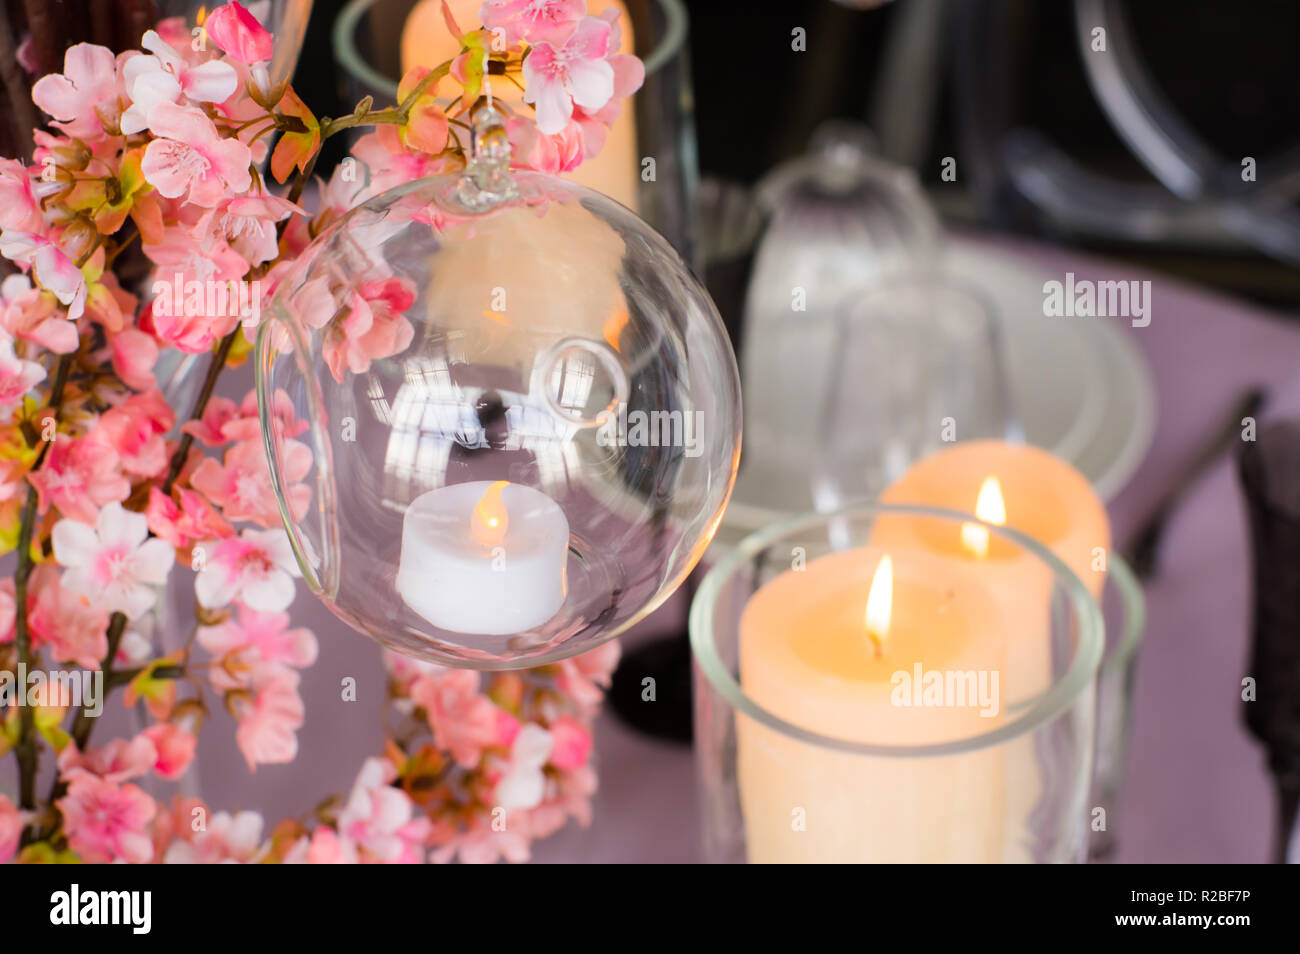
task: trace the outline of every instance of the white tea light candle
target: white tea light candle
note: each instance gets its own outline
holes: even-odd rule
[[[408,607],[432,624],[450,632],[503,635],[526,631],[547,622],[562,607],[566,592],[565,572],[569,539],[568,520],[554,500],[534,488],[502,481],[476,481],[445,486],[422,494],[411,503],[405,515],[396,589]]]

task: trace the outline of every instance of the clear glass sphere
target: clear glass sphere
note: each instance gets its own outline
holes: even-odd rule
[[[304,577],[321,600],[348,625],[398,651],[444,664],[488,668],[529,667],[584,651],[622,632],[663,602],[691,571],[713,535],[732,487],[740,445],[740,399],[736,363],[714,304],[671,247],[634,213],[599,193],[554,177],[531,173],[465,174],[426,179],[392,190],[358,207],[322,233],[275,290],[258,342],[257,373],[263,425],[278,501]],[[283,426],[287,401],[310,429],[298,435]]]

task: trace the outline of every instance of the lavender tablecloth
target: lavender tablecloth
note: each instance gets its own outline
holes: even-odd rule
[[[1189,493],[1167,527],[1160,575],[1148,586],[1149,624],[1140,659],[1130,769],[1118,827],[1120,862],[1253,862],[1266,860],[1272,804],[1260,753],[1241,727],[1239,693],[1246,658],[1248,570],[1243,510],[1234,472],[1225,458]],[[1137,475],[1110,507],[1118,544],[1124,544],[1204,437],[1216,427],[1245,387],[1256,382],[1270,389],[1270,414],[1280,407],[1300,410],[1300,324],[1287,325],[1269,312],[1156,275],[1081,256],[1076,251],[997,239],[995,245],[1058,275],[1072,270],[1078,279],[1152,279],[1153,319],[1146,328],[1128,329],[1151,364],[1158,398],[1158,425],[1153,446]],[[230,731],[206,732],[200,752],[200,791],[214,808],[260,808],[269,821],[306,812],[327,792],[347,790],[361,760],[381,747],[384,680],[377,648],[339,624],[304,593],[293,607],[296,624],[312,627],[321,639],[320,661],[302,677],[307,714],[298,761],[288,767],[264,767],[252,776],[239,758]],[[591,828],[572,826],[536,847],[535,861],[699,861],[695,764],[690,749],[641,737],[607,713],[597,727],[600,782]],[[686,602],[678,596],[626,640],[629,644],[680,623]],[[341,701],[340,682],[346,675],[357,678],[358,701]]]

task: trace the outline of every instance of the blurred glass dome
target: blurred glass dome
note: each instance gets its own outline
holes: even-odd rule
[[[485,668],[530,667],[590,649],[625,630],[663,602],[685,578],[709,544],[731,490],[739,452],[740,400],[736,364],[716,309],[672,248],[635,214],[599,193],[545,174],[473,171],[422,180],[367,201],[322,233],[276,290],[258,341],[257,375],[263,427],[280,507],[304,576],[317,596],[348,625],[398,651],[444,664]],[[303,435],[286,433],[271,397],[282,391],[311,429]]]

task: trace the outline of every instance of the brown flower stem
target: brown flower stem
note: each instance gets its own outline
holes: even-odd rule
[[[106,690],[113,675],[113,666],[125,629],[127,618],[120,611],[112,615],[107,633],[108,649],[105,657],[101,664]],[[94,717],[88,715],[84,703],[77,711],[70,734],[79,751],[84,751],[94,726]],[[36,831],[32,825],[24,834],[24,844],[50,838],[58,828],[58,821],[51,822],[51,827]],[[67,781],[56,775],[45,804],[52,805],[64,796],[67,790]],[[27,840],[29,831],[32,837]]]
[[[107,636],[108,649],[101,665],[106,686],[114,680],[113,664],[120,646],[125,630],[127,619],[123,613],[117,612],[111,615]],[[88,715],[83,704],[79,710],[69,733],[79,750],[83,750],[89,739],[93,726],[93,717]]]
[[[238,326],[222,339],[212,358],[203,384],[189,419],[193,421],[201,418],[214,392],[218,379],[241,328]],[[168,474],[162,486],[163,493],[168,495],[183,469],[194,440],[193,436],[187,433],[183,435],[180,443],[171,460]]]
[[[26,670],[33,662],[28,614],[28,583],[35,564],[31,554],[39,498],[35,487],[29,484],[21,516],[17,552],[17,566],[14,574],[15,644],[19,662]],[[33,708],[24,704],[20,709],[20,723],[19,738],[14,747],[19,769],[19,786],[20,808],[30,811],[36,808],[35,796],[36,776],[39,762]],[[62,400],[71,366],[76,353],[61,356],[50,393],[50,405],[56,415]],[[47,442],[38,455],[31,470],[38,470],[51,443]],[[30,826],[23,831],[22,846],[28,844],[34,833]]]

